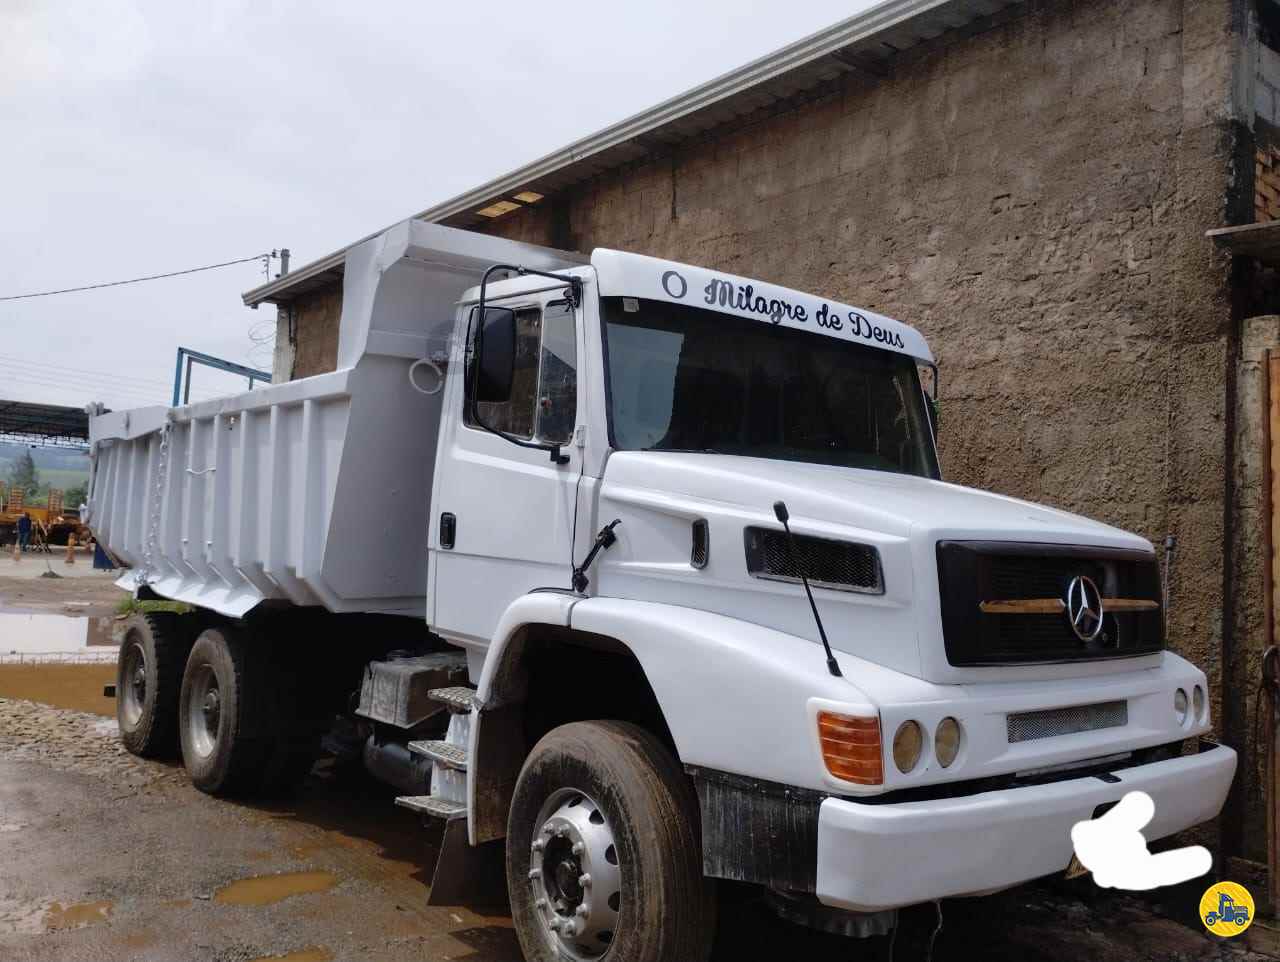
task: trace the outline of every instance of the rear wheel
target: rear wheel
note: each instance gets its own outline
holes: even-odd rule
[[[702,874],[698,807],[694,792],[673,757],[653,735],[635,725],[611,721],[572,723],[549,732],[530,753],[518,780],[508,821],[507,872],[511,907],[519,940],[528,962],[563,960],[608,960],[618,962],[663,959],[699,962],[708,956],[714,931],[715,905],[713,885]]]
[[[290,790],[307,774],[316,756],[318,732],[293,696],[297,691],[279,669],[279,661],[266,639],[249,637],[246,633],[226,626],[203,631],[192,648],[183,677],[179,709],[179,724],[183,761],[195,787],[212,795],[273,794]]]
[[[127,621],[117,663],[116,707],[121,739],[127,750],[142,757],[171,757],[178,748],[178,709],[183,666],[192,643],[193,617],[167,613],[134,613]]]

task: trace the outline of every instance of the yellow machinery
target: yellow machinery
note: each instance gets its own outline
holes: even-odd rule
[[[31,541],[32,545],[47,544],[65,544],[69,535],[75,535],[78,543],[83,543],[87,536],[87,532],[80,523],[78,510],[67,510],[64,505],[64,494],[62,490],[50,489],[46,503],[41,506],[26,503],[26,492],[18,486],[6,486],[0,481],[0,544],[11,545],[16,541],[17,521],[24,512],[30,515],[33,523]]]

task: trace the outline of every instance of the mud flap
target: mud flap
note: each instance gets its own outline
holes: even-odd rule
[[[468,844],[467,819],[459,818],[447,821],[427,901],[428,906],[463,905],[508,908],[508,894],[505,876],[505,840],[497,840],[474,847]]]

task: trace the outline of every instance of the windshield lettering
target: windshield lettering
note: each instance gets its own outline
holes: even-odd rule
[[[606,328],[611,437],[619,449],[704,452],[804,462],[937,477],[937,464],[916,363],[911,357],[879,349],[866,341],[890,344],[894,335],[855,311],[840,317],[825,304],[811,317],[819,326],[843,333],[843,338],[815,337],[817,328],[803,329],[695,306],[635,298],[602,297]],[[735,288],[715,281],[705,292],[729,309],[808,321],[808,310],[798,319],[794,304],[759,297],[748,283]]]

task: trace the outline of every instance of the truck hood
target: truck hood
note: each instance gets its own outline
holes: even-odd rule
[[[616,452],[609,457],[600,493],[602,522],[620,517],[619,545],[601,560],[598,590],[605,595],[671,603],[718,612],[819,641],[810,610],[794,585],[749,576],[744,556],[745,527],[778,528],[772,505],[785,500],[794,533],[874,545],[880,553],[884,594],[814,589],[832,646],[906,674],[941,683],[1087,676],[1116,670],[1105,662],[962,668],[949,665],[943,645],[936,543],[945,540],[999,541],[1094,546],[1152,553],[1152,544],[1137,535],[1064,511],[931,479],[860,469],[706,453]],[[711,556],[704,569],[690,564],[691,522],[702,519],[708,523]]]
[[[737,505],[772,519],[772,503],[785,500],[798,529],[825,524],[845,525],[904,538],[914,535],[1096,545],[1151,551],[1151,543],[1134,534],[1072,513],[1001,495],[926,478],[871,470],[715,454],[648,452],[621,452],[611,456],[606,477],[610,483],[642,486],[656,491]]]

